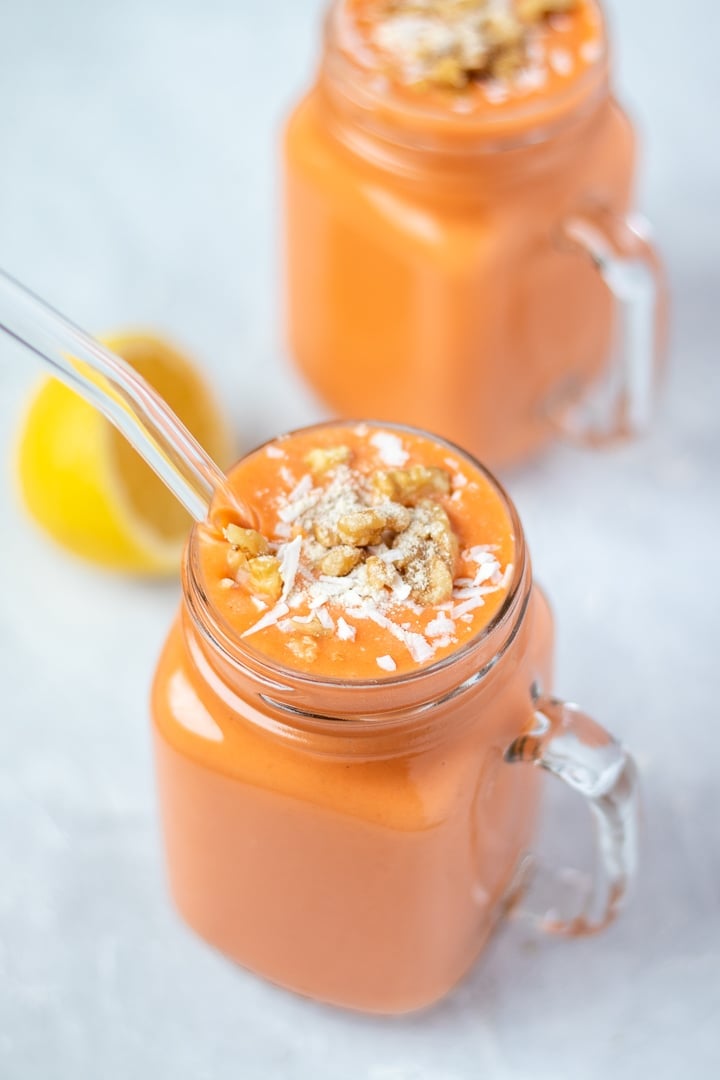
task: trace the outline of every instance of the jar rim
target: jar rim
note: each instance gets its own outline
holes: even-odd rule
[[[592,109],[609,92],[610,50],[604,14],[598,2],[597,7],[601,20],[601,50],[582,73],[569,81],[567,87],[552,94],[503,104],[482,114],[451,111],[452,122],[458,132],[457,151],[465,155],[475,139],[475,148],[481,151],[515,148],[546,141],[568,124]],[[339,22],[345,0],[332,0],[325,18],[323,39],[324,51],[322,68],[333,91],[354,107],[353,121],[374,134],[388,140],[405,149],[431,151],[439,148],[446,154],[451,148],[445,141],[440,148],[413,138],[406,121],[428,121],[439,133],[448,117],[448,110],[429,105],[419,97],[417,106],[406,100],[389,103],[381,73],[365,67],[341,46]],[[396,127],[388,120],[390,116],[396,118]],[[359,122],[364,112],[366,123]],[[381,113],[384,123],[376,121]]]
[[[503,603],[490,621],[476,634],[455,651],[437,661],[407,672],[370,679],[354,680],[303,672],[272,659],[244,639],[214,608],[203,587],[199,556],[199,540],[203,526],[194,524],[185,549],[182,574],[184,598],[194,626],[211,649],[219,651],[233,667],[261,678],[265,686],[277,689],[286,687],[277,680],[285,679],[296,687],[311,690],[350,690],[357,693],[387,691],[419,684],[459,665],[494,637],[500,638],[494,656],[502,655],[505,637],[513,633],[515,622],[524,618],[526,605],[521,604],[522,587],[527,578],[529,562],[523,528],[515,505],[503,486],[491,472],[469,453],[448,439],[412,426],[376,420],[339,420],[335,419],[305,426],[271,438],[249,451],[239,461],[254,455],[278,440],[303,432],[341,425],[351,426],[362,423],[396,432],[429,438],[467,461],[487,479],[500,498],[511,522],[515,546],[515,555],[512,577]]]

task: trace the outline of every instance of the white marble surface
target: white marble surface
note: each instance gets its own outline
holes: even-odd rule
[[[26,522],[13,492],[12,439],[37,367],[17,349],[0,345],[1,548],[0,571],[0,652],[3,686],[0,731],[0,1076],[5,1080],[311,1077],[315,1080],[517,1080],[674,1079],[709,1080],[720,1075],[720,751],[714,685],[718,639],[718,495],[720,375],[716,351],[720,159],[716,128],[720,15],[714,1],[613,0],[622,89],[647,135],[640,201],[654,219],[670,263],[675,302],[673,365],[655,434],[643,443],[599,458],[562,447],[532,467],[506,478],[525,518],[538,574],[552,594],[559,619],[558,687],[593,711],[634,746],[644,775],[645,819],[642,869],[635,904],[604,938],[571,944],[535,940],[516,925],[504,928],[468,981],[428,1016],[382,1021],[335,1012],[287,995],[232,967],[185,930],[170,908],[163,879],[146,712],[147,689],[156,655],[178,597],[176,588],[115,581],[63,556]],[[167,330],[208,364],[246,444],[318,413],[283,365],[277,295],[276,138],[279,121],[312,68],[319,0],[206,0],[26,1],[0,10],[0,263],[91,329],[146,323]],[[580,817],[578,808],[557,790],[548,791],[550,832]]]

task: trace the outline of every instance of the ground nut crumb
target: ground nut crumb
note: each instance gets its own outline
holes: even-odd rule
[[[340,538],[336,529],[326,522],[318,520],[313,523],[313,534],[318,543],[326,548],[331,549],[341,544]],[[297,535],[302,535],[300,530]]]
[[[315,639],[307,635],[297,637],[290,637],[287,642],[287,647],[297,658],[306,662],[310,663],[317,659],[318,651],[318,644]]]

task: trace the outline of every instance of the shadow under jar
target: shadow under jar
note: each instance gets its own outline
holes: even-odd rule
[[[543,594],[533,585],[521,524],[506,494],[483,469],[455,447],[433,438],[434,451],[463,462],[498,500],[512,531],[515,560],[505,596],[489,624],[453,652],[414,670],[354,681],[349,663],[335,678],[295,669],[256,648],[232,626],[212,602],[201,560],[201,530],[193,530],[186,553],[181,611],[163,651],[154,682],[152,704],[159,788],[172,893],[183,918],[206,940],[240,964],[284,987],[332,1004],[371,1012],[398,1013],[425,1007],[442,997],[470,968],[494,927],[523,889],[540,797],[539,766],[559,776],[588,799],[598,832],[599,873],[588,892],[569,897],[572,909],[565,921],[544,911],[538,917],[545,930],[578,935],[603,928],[619,910],[634,868],[635,774],[632,760],[611,736],[576,708],[549,697],[553,647],[552,617]],[[251,454],[236,467],[238,476],[260,456],[308,434],[301,432]],[[432,438],[395,426],[396,437]]]
[[[532,31],[526,65],[509,80],[479,79],[459,88],[403,84],[370,43],[384,0],[337,0],[327,17],[322,58],[316,83],[293,112],[286,129],[284,177],[287,313],[291,353],[319,396],[339,415],[366,415],[423,426],[461,443],[493,467],[525,459],[558,434],[596,445],[643,431],[649,423],[663,338],[664,288],[660,262],[631,211],[635,140],[631,124],[611,93],[605,25],[595,0],[580,0],[575,10]]]

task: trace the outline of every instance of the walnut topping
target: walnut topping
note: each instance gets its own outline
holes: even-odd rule
[[[347,545],[340,545],[331,548],[322,558],[319,565],[322,573],[330,576],[345,577],[363,559],[364,553],[361,549]]]
[[[430,500],[424,500],[417,505],[409,528],[398,537],[392,549],[400,555],[395,564],[403,573],[404,579],[410,585],[412,598],[424,604],[435,604],[445,602],[452,594],[454,573],[458,550],[458,543],[447,514],[441,505]]]
[[[527,23],[537,22],[549,15],[569,13],[577,7],[578,0],[516,0],[517,13],[520,19]]]
[[[506,0],[502,3],[485,0],[387,0],[373,32],[374,43],[409,83],[421,86],[429,84],[461,90],[473,80],[484,77],[500,80],[512,78],[526,66],[531,29],[550,14],[570,12],[577,7],[579,0]]]
[[[331,549],[340,544],[340,540],[335,527],[324,521],[317,520],[313,522],[312,528],[314,537],[323,547]]]
[[[366,566],[366,570],[367,580],[372,589],[379,592],[384,589],[392,587],[394,576],[394,571],[391,565],[383,561],[377,556],[371,556],[367,559]]]
[[[238,549],[230,548],[226,555],[228,569],[232,572],[233,576],[237,576],[238,571],[246,567],[248,562],[248,555]]]
[[[261,593],[274,602],[278,600],[282,592],[282,579],[279,560],[272,555],[261,555],[248,561],[245,568],[249,577],[252,590]]]
[[[493,48],[512,48],[522,46],[524,37],[524,29],[511,13],[491,12],[487,15],[484,25],[486,39]]]
[[[243,528],[234,524],[228,524],[223,533],[233,549],[242,552],[245,556],[254,557],[267,554],[269,548],[268,543],[264,536],[255,530]]]
[[[411,506],[419,500],[432,495],[442,495],[449,494],[451,486],[451,475],[442,468],[416,465],[405,469],[379,470],[372,477],[373,490],[384,499],[400,503],[405,506]]]
[[[356,547],[372,546],[381,543],[386,533],[400,533],[409,526],[411,516],[407,509],[391,503],[379,506],[357,510],[340,518],[337,523],[337,535],[343,543]]]
[[[339,445],[340,446],[313,449],[305,456],[305,462],[313,473],[320,475],[341,464],[347,464],[351,458],[351,451],[347,446]]]

